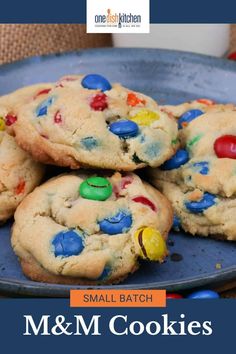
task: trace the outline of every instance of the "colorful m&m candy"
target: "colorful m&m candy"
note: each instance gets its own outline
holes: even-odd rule
[[[54,123],[57,124],[61,124],[63,122],[62,115],[59,109],[55,114],[54,117]]]
[[[162,170],[170,170],[179,168],[182,165],[188,162],[189,158],[189,155],[187,151],[183,149],[179,149],[174,156],[163,164],[161,167]]]
[[[132,224],[132,217],[129,211],[120,211],[115,215],[104,219],[99,222],[100,228],[101,231],[107,234],[112,235],[127,232],[130,228]]]
[[[13,114],[7,114],[5,118],[5,123],[7,126],[11,126],[13,124],[17,121],[17,116],[16,116]]]
[[[95,111],[101,111],[105,110],[108,106],[107,100],[107,96],[103,93],[96,94],[98,95],[93,96],[90,102],[90,107]]]
[[[53,103],[55,101],[55,97],[53,96],[48,98],[47,99],[40,103],[36,109],[36,113],[37,117],[38,117],[42,116],[47,115],[48,109]]]
[[[62,257],[66,257],[78,255],[82,252],[84,248],[82,236],[77,232],[72,230],[67,230],[69,231],[62,231],[55,235],[54,240],[53,238],[52,244],[54,249],[54,253],[56,257],[60,256]]]
[[[188,299],[218,299],[220,297],[218,293],[214,291],[210,290],[200,290],[195,292],[194,292],[187,296]]]
[[[202,99],[197,99],[197,102],[203,104],[210,106],[214,105],[215,103],[213,100],[204,98],[200,98]]]
[[[152,123],[160,118],[159,114],[156,112],[151,111],[146,109],[142,109],[135,115],[129,118],[131,119],[131,120],[141,126],[150,126]]]
[[[108,179],[101,177],[91,177],[82,182],[79,188],[79,192],[81,196],[82,197],[86,199],[102,201],[106,200],[111,196],[112,192],[112,186]]]
[[[207,175],[209,172],[209,162],[207,161],[199,161],[201,162],[196,162],[192,164],[193,168],[199,173],[203,175]]]
[[[148,207],[154,211],[155,213],[157,210],[157,209],[155,205],[151,200],[146,197],[141,195],[141,196],[134,197],[132,200],[137,203],[140,203]]]
[[[185,201],[185,206],[190,212],[195,213],[201,213],[205,210],[209,208],[214,205],[215,205],[216,201],[215,202],[216,197],[215,195],[205,192],[202,197],[201,200],[197,201]]]
[[[38,96],[42,95],[47,94],[51,91],[51,88],[47,88],[45,89],[44,89],[38,92],[34,97],[35,100]]]
[[[97,90],[105,91],[110,90],[112,87],[108,80],[104,77],[102,75],[96,74],[88,74],[90,75],[86,75],[81,82],[81,84],[84,88]]]
[[[177,293],[167,293],[166,295],[166,299],[182,299],[183,297],[183,296]]]
[[[4,117],[0,117],[0,131],[4,131],[5,129],[5,122],[3,118]]]
[[[176,215],[174,215],[172,227],[174,230],[179,231],[181,227],[181,219]]]
[[[109,125],[109,129],[112,133],[116,135],[120,138],[126,139],[131,138],[137,136],[139,129],[138,125],[136,123],[129,120],[121,120],[112,123]]]
[[[216,139],[214,145],[214,149],[216,154],[218,158],[225,158],[236,159],[236,136],[232,135],[225,135]]]
[[[199,116],[203,114],[204,114],[204,112],[198,109],[193,109],[186,112],[179,118],[178,123],[178,128],[181,129],[186,126],[193,120]]]
[[[89,151],[90,151],[97,148],[99,144],[98,140],[96,138],[92,137],[86,137],[81,139],[81,144],[83,148]]]
[[[111,266],[105,266],[101,274],[96,280],[98,281],[102,281],[109,277],[109,275],[110,275],[112,271],[110,267]]]
[[[133,92],[129,92],[127,96],[127,104],[130,106],[134,107],[140,104],[143,105],[145,105],[146,101],[145,100],[140,98],[134,93]]]
[[[235,62],[236,58],[236,52],[235,51],[233,52],[228,55],[228,59],[230,60],[234,60]]]
[[[162,236],[159,231],[151,227],[141,227],[135,232],[134,237],[136,243],[140,251],[139,253],[141,258],[146,259],[152,261],[162,261],[167,254],[167,251],[166,244]]]
[[[14,191],[16,195],[18,195],[24,193],[26,184],[25,180],[23,180],[21,179],[17,185]]]

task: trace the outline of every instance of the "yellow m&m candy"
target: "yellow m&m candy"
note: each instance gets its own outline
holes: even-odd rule
[[[159,231],[151,227],[141,227],[136,231],[134,235],[135,241],[139,249],[139,254],[141,258],[146,259],[152,261],[163,261],[167,254],[167,250],[165,241]]]
[[[146,109],[142,109],[135,115],[129,118],[136,123],[141,126],[148,126],[152,124],[152,123],[160,118],[159,114],[156,112],[151,111]]]
[[[0,117],[0,131],[4,131],[5,129],[5,122],[3,118],[4,117]]]

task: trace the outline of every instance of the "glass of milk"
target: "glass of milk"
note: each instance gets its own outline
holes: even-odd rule
[[[115,47],[135,47],[156,48],[160,48],[180,50],[204,54],[220,57],[225,55],[229,48],[230,30],[229,24],[152,24],[150,27],[150,34],[113,34],[113,43]]]

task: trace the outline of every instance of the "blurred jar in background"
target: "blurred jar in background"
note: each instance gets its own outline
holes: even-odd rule
[[[204,54],[220,57],[225,55],[229,49],[230,33],[230,24],[152,24],[150,27],[150,34],[113,34],[113,44],[117,47],[134,47],[157,48],[180,50]]]

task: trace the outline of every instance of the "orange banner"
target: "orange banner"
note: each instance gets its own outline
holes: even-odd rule
[[[166,290],[110,290],[106,289],[100,290],[89,290],[70,290],[70,306],[73,307],[166,307]]]

